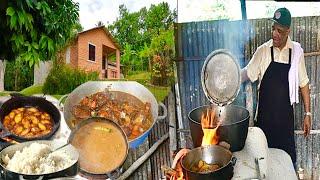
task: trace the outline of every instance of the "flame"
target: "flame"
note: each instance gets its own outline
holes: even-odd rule
[[[201,124],[204,136],[203,135],[202,142],[202,146],[210,145],[214,144],[215,145],[219,143],[219,138],[217,134],[217,130],[221,123],[217,116],[216,115],[215,110],[212,106],[212,108],[208,108],[201,116]],[[168,180],[185,180],[185,179],[181,165],[181,161],[183,157],[184,156],[180,154],[180,156],[178,155],[180,152],[177,154],[174,161],[178,161],[178,163],[172,163],[175,164],[174,171],[174,173],[169,173]],[[179,150],[185,155],[188,152]]]
[[[184,176],[183,171],[181,165],[178,165],[176,169],[177,175],[176,180],[184,180]]]
[[[202,114],[201,119],[201,124],[203,132],[202,146],[215,144],[213,145],[215,145],[219,143],[219,138],[217,134],[217,130],[220,125],[220,121],[218,121],[218,119],[215,115],[215,109],[213,108],[211,109],[209,108]]]

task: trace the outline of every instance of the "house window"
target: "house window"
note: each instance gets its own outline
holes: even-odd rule
[[[89,60],[91,61],[95,61],[95,45],[91,44],[89,44]]]
[[[69,64],[70,62],[70,47],[68,47],[66,51],[66,64]]]

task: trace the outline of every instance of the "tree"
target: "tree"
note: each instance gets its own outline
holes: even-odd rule
[[[137,12],[130,13],[127,8],[123,5],[119,5],[119,13],[120,15],[117,19],[113,24],[108,25],[108,29],[117,40],[123,49],[121,59],[121,63],[125,65],[129,65],[128,69],[130,70],[130,67],[140,67],[139,69],[146,69],[151,68],[151,60],[154,54],[150,54],[151,50],[150,45],[153,39],[158,36],[164,31],[169,30],[173,28],[173,23],[176,17],[176,12],[170,10],[168,3],[163,2],[157,5],[153,5],[148,9],[144,7]],[[135,52],[134,55],[130,55],[130,57],[128,60],[128,54],[133,54],[127,52],[131,52]],[[173,39],[173,33],[172,36]]]
[[[141,30],[141,25],[139,22],[141,18],[139,12],[130,13],[127,8],[123,5],[119,5],[119,18],[112,24],[108,26],[108,29],[112,34],[118,41],[121,47],[124,47],[126,43],[130,44],[134,50],[140,49],[139,48],[142,44],[143,46],[143,40],[142,42],[143,36],[139,33]]]
[[[40,60],[51,60],[58,50],[62,48],[81,28],[79,24],[79,6],[71,0],[53,0],[49,1],[41,0],[18,0],[14,1],[2,0],[0,3],[0,19],[2,23],[0,23],[0,30],[1,34],[0,39],[0,60],[4,60],[15,61],[19,64],[23,64],[27,63],[31,68],[34,64],[38,64]],[[0,77],[0,84],[3,84],[3,77]],[[4,71],[4,66],[2,66],[0,71]]]
[[[153,55],[151,65],[152,69],[151,80],[152,84],[158,85],[165,86],[169,85],[170,81],[170,80],[173,76],[173,60],[175,55],[174,48],[174,43],[173,28],[168,29],[170,30],[163,30],[159,32],[159,36],[155,36],[152,40],[150,46],[151,51]]]
[[[79,8],[78,4],[73,2],[72,0],[56,0],[48,1],[40,0],[36,1],[32,0],[23,0],[9,1],[5,0],[4,4],[5,16],[1,15],[1,22],[1,32],[6,32],[6,35],[1,37],[1,42],[0,55],[0,59],[27,61],[30,66],[36,64],[41,60],[50,60],[60,48],[64,47],[64,46],[77,31],[79,24],[79,13],[78,15]]]

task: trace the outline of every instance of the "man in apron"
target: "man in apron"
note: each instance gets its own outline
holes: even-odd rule
[[[306,71],[303,51],[299,43],[292,41],[289,36],[291,21],[291,15],[288,9],[284,8],[280,8],[274,13],[272,29],[272,39],[258,47],[249,63],[242,71],[242,81],[250,80],[252,82],[259,80],[259,96],[257,122],[257,126],[263,130],[267,139],[269,147],[282,149],[290,155],[294,164],[296,161],[296,156],[294,136],[294,124],[293,103],[299,103],[299,89],[300,89],[304,105],[304,115],[303,128],[305,136],[309,135],[311,126],[310,100],[309,81]]]

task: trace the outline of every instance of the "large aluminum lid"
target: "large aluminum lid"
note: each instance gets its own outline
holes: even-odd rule
[[[223,49],[218,50],[214,51],[208,55],[206,59],[202,68],[201,77],[201,81],[203,90],[206,96],[210,102],[216,104],[220,106],[226,105],[232,103],[239,93],[241,81],[240,72],[240,68],[235,57],[227,50]]]

